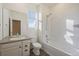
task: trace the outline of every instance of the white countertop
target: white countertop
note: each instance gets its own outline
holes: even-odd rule
[[[30,40],[32,38],[25,36],[12,36],[10,37],[5,37],[4,39],[0,40],[0,44],[10,43],[13,42],[26,40]]]

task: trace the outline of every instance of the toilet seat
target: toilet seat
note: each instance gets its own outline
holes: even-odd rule
[[[41,44],[39,43],[33,43],[33,46],[37,48],[41,48]]]

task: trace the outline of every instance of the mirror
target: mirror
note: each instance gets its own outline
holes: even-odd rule
[[[12,22],[11,24],[9,19],[9,34],[11,37],[11,31],[12,31],[12,35],[21,35],[21,21],[19,20],[11,20]],[[11,25],[12,30],[10,28]]]
[[[12,20],[12,35],[20,35],[21,33],[20,29],[21,30],[20,28],[21,26],[20,27],[21,23],[19,20]]]

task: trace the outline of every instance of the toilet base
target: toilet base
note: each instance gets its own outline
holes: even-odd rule
[[[34,54],[38,56],[40,55],[40,49],[35,49],[34,47],[33,52]]]

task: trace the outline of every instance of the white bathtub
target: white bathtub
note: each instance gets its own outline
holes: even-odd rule
[[[41,48],[51,56],[70,56],[70,54],[64,51],[61,51],[61,49],[57,49],[56,47],[52,46],[52,42],[51,41],[45,42],[45,41],[42,43],[43,47]]]

